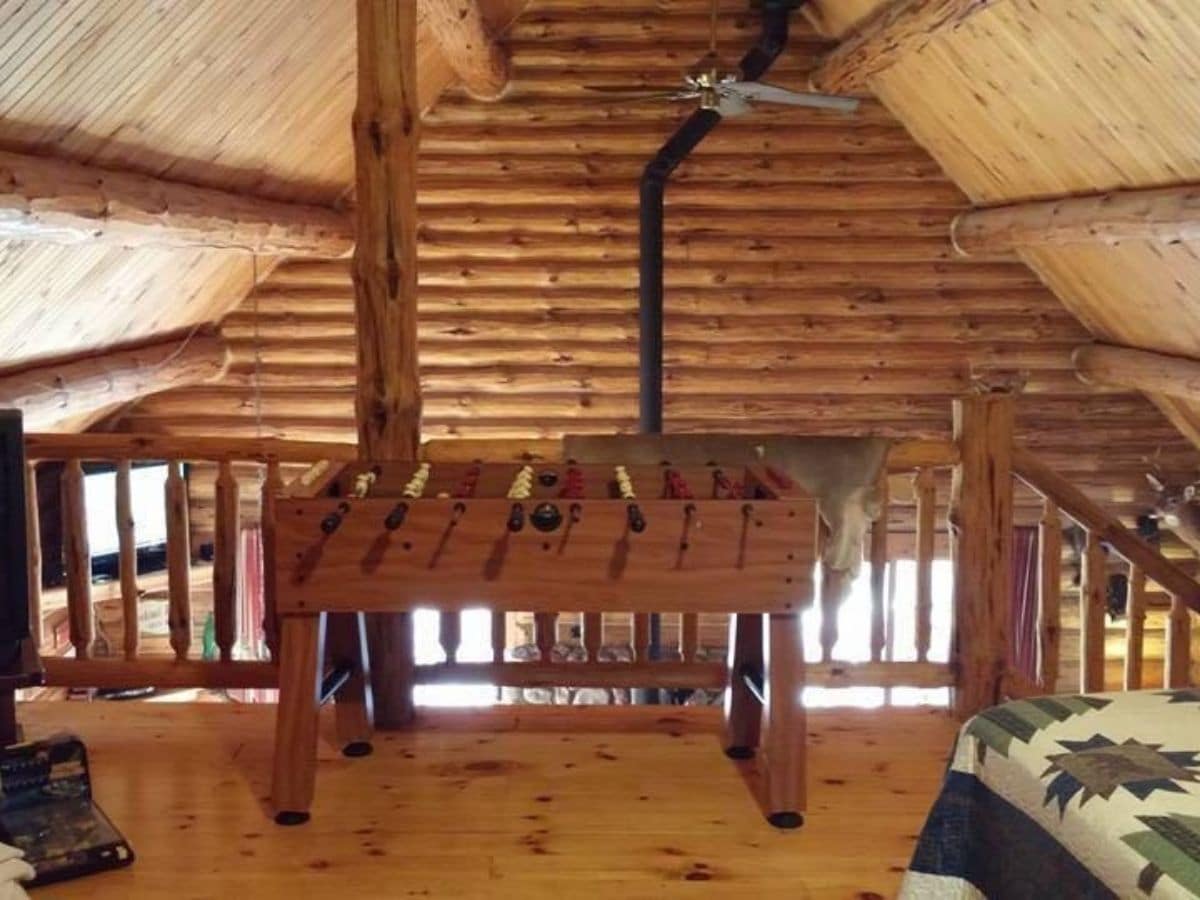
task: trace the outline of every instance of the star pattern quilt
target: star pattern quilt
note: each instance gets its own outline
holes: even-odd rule
[[[960,732],[942,791],[927,820],[901,890],[901,898],[1008,900],[1014,898],[1200,898],[1200,689],[1179,690],[1043,697],[1009,703],[986,711],[966,723]]]

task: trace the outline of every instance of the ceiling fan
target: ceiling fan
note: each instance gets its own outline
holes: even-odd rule
[[[692,70],[684,74],[682,88],[648,90],[644,88],[623,86],[587,85],[587,90],[606,95],[606,99],[635,101],[660,100],[679,102],[698,100],[701,109],[717,111],[722,117],[739,117],[752,112],[755,102],[825,109],[851,113],[858,109],[860,102],[857,98],[793,90],[757,81],[743,81],[720,59],[717,48],[718,0],[712,0],[709,49]]]

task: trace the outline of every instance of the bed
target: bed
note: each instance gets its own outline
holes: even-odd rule
[[[923,829],[900,895],[905,898],[1139,898],[1186,898],[1200,896],[1200,689],[1043,697],[1013,702],[987,710],[966,723],[959,735],[942,790]]]

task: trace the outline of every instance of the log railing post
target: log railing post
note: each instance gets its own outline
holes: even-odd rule
[[[1061,621],[1061,604],[1062,522],[1057,505],[1051,499],[1045,499],[1039,526],[1038,596],[1037,615],[1037,674],[1039,686],[1046,692],[1055,693],[1059,672]]]
[[[461,643],[461,613],[457,610],[439,612],[439,643],[446,657],[446,663],[456,663]]]
[[[931,640],[932,618],[932,571],[935,549],[936,507],[936,487],[933,469],[923,468],[916,475],[914,484],[916,496],[917,527],[916,566],[915,639],[918,661],[928,662]]]
[[[186,660],[190,648],[192,633],[190,589],[190,537],[187,483],[182,474],[182,463],[174,460],[169,461],[165,488],[168,578],[168,622],[171,646],[178,660]]]
[[[119,546],[119,575],[122,605],[123,645],[124,655],[127,660],[135,660],[138,654],[140,638],[135,523],[132,510],[131,460],[120,460],[117,465],[116,478],[116,524]]]
[[[62,479],[62,501],[67,598],[70,638],[77,660],[90,658],[94,633],[91,582],[91,561],[87,527],[84,475],[80,459],[67,460]]]
[[[1144,629],[1146,614],[1146,576],[1139,566],[1129,564],[1126,612],[1125,658],[1123,678],[1123,688],[1127,691],[1140,690],[1143,685]]]
[[[1167,619],[1164,680],[1164,687],[1168,689],[1186,687],[1190,678],[1191,626],[1191,619],[1188,607],[1180,597],[1172,596],[1170,609]]]
[[[685,662],[692,662],[697,659],[699,648],[699,618],[697,613],[682,613],[681,617],[680,648],[680,659]]]
[[[261,491],[261,537],[262,549],[264,616],[263,625],[264,641],[272,660],[279,661],[279,624],[277,610],[277,593],[278,589],[276,572],[277,498],[283,487],[283,482],[279,460],[273,457],[268,460]]]
[[[954,470],[950,518],[955,576],[955,621],[954,658],[957,670],[953,709],[962,719],[1000,701],[1005,674],[1009,665],[1013,499],[1012,468],[1014,400],[1008,393],[983,393],[954,401],[954,435],[961,459]]]
[[[496,663],[504,663],[507,641],[507,613],[503,610],[491,610],[491,640],[492,660]]]
[[[213,582],[214,606],[214,628],[220,659],[227,662],[233,660],[233,651],[237,638],[238,566],[240,546],[239,531],[239,485],[233,473],[231,460],[225,459],[220,462],[215,488],[215,528]]]
[[[599,661],[599,656],[603,641],[603,614],[596,612],[583,614],[583,643],[587,656],[588,661],[594,663]]]
[[[633,614],[633,655],[635,660],[639,662],[650,661],[650,615],[643,613]]]
[[[879,505],[879,516],[871,527],[870,550],[871,632],[870,644],[872,661],[883,661],[886,641],[885,593],[888,557],[889,497],[889,483],[885,466],[880,478],[878,491]]]
[[[820,595],[821,621],[819,636],[823,661],[828,662],[832,660],[834,649],[839,639],[839,614],[848,594],[850,586],[849,572],[834,569],[822,562],[822,575]]]
[[[546,664],[552,662],[552,652],[557,639],[557,621],[558,615],[554,613],[535,613],[534,617],[535,635],[535,642],[539,652],[539,659],[541,663]]]
[[[30,631],[35,648],[40,648],[43,642],[42,587],[43,582],[39,506],[37,483],[36,462],[31,460],[26,463],[25,476],[25,524],[27,539],[26,557],[29,583],[29,615]]]
[[[1103,691],[1104,687],[1105,618],[1106,612],[1106,561],[1102,544],[1094,531],[1088,529],[1083,555],[1081,574],[1079,619],[1080,623],[1080,648],[1081,692]]]

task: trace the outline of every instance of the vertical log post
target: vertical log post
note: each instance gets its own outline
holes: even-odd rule
[[[539,652],[539,661],[544,664],[552,663],[552,651],[557,639],[557,613],[536,613],[534,617],[535,633],[535,642]]]
[[[1096,533],[1088,529],[1083,554],[1080,591],[1080,645],[1081,691],[1086,692],[1102,691],[1104,686],[1105,615],[1106,611],[1106,560],[1102,545]]]
[[[681,617],[680,648],[680,659],[684,662],[692,662],[697,659],[699,648],[699,618],[697,613],[682,613]]]
[[[215,506],[216,512],[214,550],[213,586],[214,600],[214,628],[221,661],[232,661],[234,646],[237,638],[238,560],[240,547],[239,532],[239,487],[229,460],[221,460],[215,488]]]
[[[502,610],[491,610],[491,645],[493,662],[500,663],[504,662],[507,642],[507,613]]]
[[[925,468],[916,473],[914,482],[917,524],[916,569],[915,641],[918,660],[927,663],[931,642],[932,620],[932,575],[935,547],[936,511],[936,486],[933,469]]]
[[[1123,688],[1127,691],[1140,690],[1143,685],[1144,629],[1146,614],[1146,576],[1138,566],[1131,564],[1129,568],[1126,611],[1125,658],[1123,678]]]
[[[594,663],[599,661],[600,650],[603,643],[603,613],[584,613],[583,618],[583,643],[587,656],[588,661]]]
[[[641,662],[649,661],[650,631],[650,619],[649,614],[639,613],[633,615],[633,654],[636,661]]]
[[[264,614],[263,627],[264,641],[272,660],[279,661],[279,624],[277,610],[278,588],[275,563],[277,540],[277,496],[284,486],[278,459],[270,458],[268,462],[261,490],[261,526]]]
[[[954,645],[957,679],[954,695],[954,711],[962,719],[1002,700],[1003,679],[1009,664],[1013,503],[1012,460],[1014,413],[1013,396],[1005,393],[986,393],[954,401],[954,435],[961,457],[954,471],[950,519],[955,575],[955,608],[956,630]]]
[[[165,490],[168,580],[168,623],[171,646],[179,660],[187,659],[192,637],[190,585],[190,538],[187,484],[182,474],[182,462],[169,460]]]
[[[1061,604],[1062,522],[1057,505],[1048,498],[1044,502],[1043,513],[1039,523],[1038,599],[1037,616],[1037,663],[1038,683],[1045,692],[1055,693],[1059,672],[1061,622]]]
[[[870,641],[872,661],[878,662],[883,660],[886,641],[885,593],[888,556],[889,499],[889,484],[886,467],[881,471],[878,493],[880,510],[878,519],[872,525],[870,543],[871,636]]]
[[[461,642],[461,613],[457,610],[439,612],[439,643],[445,655],[447,663],[456,663]]]
[[[37,484],[36,462],[31,460],[26,463],[25,478],[25,523],[27,538],[27,553],[26,557],[29,583],[29,615],[30,631],[35,648],[41,648],[43,641],[42,588],[43,580],[38,493]]]
[[[123,460],[118,463],[116,475],[116,524],[119,547],[119,576],[122,604],[123,644],[124,655],[127,660],[137,659],[140,640],[135,523],[132,510],[132,463],[128,460]]]
[[[410,0],[357,0],[357,103],[352,120],[356,167],[356,246],[353,263],[358,354],[357,419],[361,457],[373,460],[415,460],[418,453],[421,405],[417,353],[417,215],[416,192],[420,113],[417,91],[417,5]],[[369,623],[376,716],[381,727],[395,727],[411,721],[414,668],[411,613],[375,614]]]
[[[821,622],[819,637],[822,653],[822,659],[827,662],[833,660],[833,652],[839,638],[839,627],[838,616],[849,592],[850,582],[849,572],[836,570],[822,562],[822,575],[820,596]]]
[[[94,632],[91,581],[91,561],[88,537],[83,465],[79,459],[70,459],[66,463],[62,479],[62,499],[65,565],[70,639],[77,659],[90,658]]]
[[[1167,620],[1165,656],[1164,687],[1168,689],[1186,687],[1190,677],[1191,625],[1189,608],[1179,596],[1172,596],[1170,609]]]

